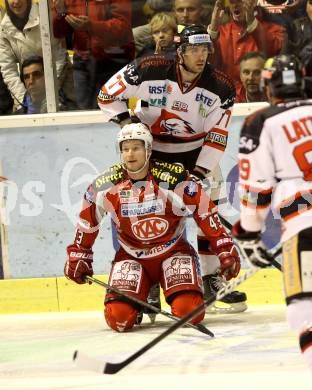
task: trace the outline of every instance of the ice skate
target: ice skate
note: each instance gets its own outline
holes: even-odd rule
[[[245,293],[237,291],[233,291],[227,295],[220,301],[215,301],[213,304],[206,308],[206,313],[212,314],[237,313],[247,311],[247,297]],[[217,274],[203,276],[204,296],[205,300],[209,299],[212,295],[215,296],[220,289],[223,288],[226,282]]]
[[[149,304],[154,306],[158,308],[159,309],[161,309],[160,294],[160,287],[159,283],[155,283],[150,289],[149,295],[148,296],[147,301]],[[147,314],[152,324],[155,322],[156,317],[157,313],[145,307],[143,311],[145,315],[146,314]]]

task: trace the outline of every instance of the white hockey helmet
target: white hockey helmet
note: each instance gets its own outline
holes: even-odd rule
[[[146,150],[151,150],[152,148],[153,137],[149,130],[147,126],[146,126],[142,123],[132,123],[124,126],[119,132],[117,136],[117,142],[119,150],[120,152],[121,150],[121,145],[123,141],[130,140],[140,140],[144,142]]]

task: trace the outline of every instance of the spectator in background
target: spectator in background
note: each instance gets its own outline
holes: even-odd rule
[[[307,0],[258,0],[258,6],[259,6],[264,9],[269,13],[273,15],[290,15],[295,18],[301,13],[303,3]]]
[[[280,25],[261,20],[255,16],[255,7],[258,0],[229,0],[229,5],[230,19],[226,24],[221,24],[225,10],[224,0],[217,0],[214,9],[212,16],[211,23],[208,27],[208,31],[211,37],[214,42],[215,48],[214,62],[222,71],[232,78],[238,92],[242,85],[240,78],[240,61],[244,54],[251,51],[258,51],[264,53],[265,57],[271,57],[280,52],[283,44],[285,28]]]
[[[139,26],[148,22],[148,20],[146,20],[145,10],[145,6],[146,0],[133,0],[135,1],[131,1],[132,24],[132,26],[133,28]]]
[[[152,35],[150,23],[142,25],[133,28],[133,33],[135,45],[135,50],[136,56],[140,56],[143,51],[147,47],[154,44]],[[172,0],[146,0],[144,7],[144,12],[149,21],[156,13],[165,12],[172,12]]]
[[[1,23],[0,40],[0,66],[4,81],[8,87],[11,94],[15,101],[16,108],[20,108],[26,91],[25,87],[20,78],[18,64],[21,65],[24,60],[31,55],[42,55],[42,46],[41,42],[38,4],[32,4],[30,0],[5,0],[6,8],[6,13]],[[63,86],[68,98],[74,100],[73,87],[72,71],[67,53],[61,41],[52,38],[52,49],[55,57],[56,65],[56,69],[59,86]]]
[[[312,40],[312,0],[307,0],[306,7],[305,6],[306,14],[304,17],[296,19],[292,22],[292,35],[287,36],[283,49],[283,53],[290,54],[294,54],[300,57],[302,52],[306,46],[310,44]]]
[[[260,87],[261,73],[265,63],[265,58],[262,53],[256,52],[248,52],[241,58],[240,63],[240,77],[242,85],[237,92],[235,103],[251,102],[255,102],[266,101],[266,98],[262,91]]]
[[[53,13],[53,25],[54,35],[59,38],[65,37],[68,34],[73,34],[73,45],[74,55],[73,59],[75,92],[79,109],[88,109],[97,108],[97,104],[96,100],[100,87],[114,74],[134,58],[134,45],[131,27],[131,0],[104,0],[100,1],[96,0],[54,0]]]
[[[184,27],[193,24],[201,24],[208,25],[208,20],[202,20],[203,14],[203,0],[175,0],[174,10],[179,32],[181,32]]]
[[[304,50],[301,54],[301,59],[305,69],[305,88],[306,94],[309,99],[312,99],[312,41],[309,45],[305,46]]]
[[[43,58],[39,56],[30,57],[24,61],[21,67],[21,79],[24,84],[26,89],[26,93],[23,100],[23,108],[21,113],[32,114],[43,113],[47,113],[47,108],[45,86]]]
[[[11,96],[5,83],[4,83],[1,71],[0,72],[0,115],[8,115],[12,113],[13,105],[13,100]],[[1,5],[0,8],[0,24],[2,20],[2,19],[4,15],[4,10]]]
[[[24,96],[22,108],[16,114],[32,114],[47,113],[47,106],[45,84],[44,72],[44,68],[43,57],[34,55],[29,57],[22,63],[20,72],[21,74],[21,81],[24,83],[26,90],[25,96]],[[64,96],[61,89],[59,92],[59,110],[62,111],[70,109],[74,109],[77,107],[68,106],[68,102],[64,100]]]
[[[174,38],[177,33],[177,26],[176,21],[173,15],[165,13],[156,13],[152,18],[150,22],[150,26],[153,39],[153,43],[145,46],[143,50],[138,54],[138,57],[149,54],[166,54],[174,56],[176,55],[176,48],[174,42]]]
[[[7,87],[3,80],[2,74],[0,71],[0,115],[9,115],[12,113],[13,107],[13,100]]]

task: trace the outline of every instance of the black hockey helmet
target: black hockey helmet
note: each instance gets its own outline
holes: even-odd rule
[[[268,59],[265,64],[261,74],[261,87],[269,86],[272,96],[279,98],[285,99],[300,98],[304,96],[303,67],[300,61],[295,55],[289,54],[283,54]]]
[[[198,24],[192,24],[194,25],[187,26],[180,32],[178,36],[174,38],[178,48],[181,48],[183,52],[186,46],[191,45],[191,46],[198,45],[207,45],[208,49],[209,49],[209,53],[213,53],[213,44],[210,36],[207,31],[207,29],[204,25]]]

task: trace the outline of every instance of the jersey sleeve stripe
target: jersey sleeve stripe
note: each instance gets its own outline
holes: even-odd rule
[[[279,208],[287,207],[293,202],[297,199],[304,197],[306,199],[310,197],[312,193],[312,188],[311,190],[303,191],[298,192],[291,196],[285,199],[280,203]]]
[[[245,199],[240,199],[240,203],[246,207],[252,208],[255,209],[264,209],[268,207],[270,203],[264,204],[256,204],[253,202],[251,202]]]
[[[221,151],[224,151],[226,147],[227,146],[222,145],[224,144],[220,145],[214,142],[205,142],[204,144],[205,146],[212,147]]]
[[[273,188],[274,187],[271,187],[267,189],[262,189],[251,186],[247,184],[243,184],[242,182],[241,187],[248,192],[250,192],[257,193],[265,195],[268,194],[266,195],[272,194]]]
[[[306,211],[310,210],[312,207],[312,190],[308,192],[307,192],[301,196],[298,197],[294,199],[294,197],[288,204],[287,206],[285,202],[282,203],[285,205],[280,208],[280,214],[283,220],[286,221],[292,218],[301,214]]]
[[[257,190],[256,188],[256,191],[252,190],[250,186],[243,186],[243,190],[240,196],[240,199],[241,203],[247,207],[264,208],[268,207],[271,202],[272,198],[272,188],[271,188],[267,190]]]

